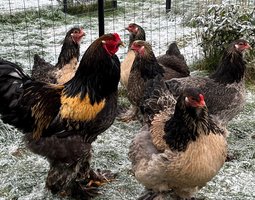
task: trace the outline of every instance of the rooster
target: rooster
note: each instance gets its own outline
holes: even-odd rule
[[[35,81],[25,74],[21,68],[15,64],[4,60],[0,60],[0,109],[1,117],[4,123],[8,123],[16,127],[24,133],[24,137],[27,147],[33,152],[47,158],[50,164],[50,168],[46,182],[46,186],[52,193],[56,193],[63,196],[71,196],[77,199],[87,199],[98,193],[95,187],[106,181],[108,177],[112,177],[110,173],[98,173],[92,170],[90,166],[90,162],[92,155],[92,142],[96,140],[97,136],[103,132],[112,125],[116,115],[117,103],[117,92],[120,75],[120,63],[116,53],[118,50],[119,46],[123,44],[118,34],[105,34],[93,42],[88,48],[84,54],[77,70],[73,78],[63,85],[54,85],[43,82]]]
[[[245,101],[245,91],[244,76],[246,68],[246,63],[243,58],[243,52],[250,47],[249,43],[242,39],[238,39],[240,40],[233,41],[223,53],[223,55],[218,67],[215,72],[208,77],[197,77],[175,78],[167,81],[167,85],[169,89],[175,96],[179,96],[183,89],[187,86],[200,88],[203,92],[207,101],[207,106],[210,114],[217,118],[221,122],[223,126],[226,126],[230,120],[234,118],[243,108]]]
[[[73,77],[78,66],[79,57],[80,53],[80,44],[82,39],[85,34],[82,28],[74,27],[67,32],[65,37],[61,51],[59,55],[57,64],[54,66],[47,62],[37,54],[34,55],[34,63],[32,71],[32,78],[39,81],[43,81],[48,83],[52,83],[63,84],[70,80]]]
[[[138,200],[159,199],[164,199],[164,195],[171,190],[179,197],[185,199],[189,199],[193,198],[197,191],[203,187],[216,175],[223,165],[225,161],[227,149],[226,136],[226,130],[217,125],[217,122],[212,119],[205,104],[204,96],[199,89],[193,88],[185,88],[176,101],[173,95],[168,91],[164,82],[160,77],[151,80],[151,86],[145,93],[143,108],[152,118],[141,130],[132,141],[129,152],[129,157],[132,163],[132,170],[136,179],[147,188],[147,192]]]

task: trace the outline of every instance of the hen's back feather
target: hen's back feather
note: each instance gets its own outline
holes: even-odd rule
[[[165,71],[164,75],[164,79],[166,80],[170,80],[171,78],[175,78],[186,77],[190,75],[190,72],[184,57],[181,53],[175,41],[169,45],[168,49],[165,54],[157,57],[157,61],[158,61],[160,65],[162,65]]]

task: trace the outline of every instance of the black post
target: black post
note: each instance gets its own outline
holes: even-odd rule
[[[112,6],[115,10],[117,7],[117,0],[112,0]]]
[[[104,0],[98,0],[98,13],[99,29],[99,37],[103,35],[104,33]]]
[[[63,0],[64,12],[65,13],[67,13],[67,0]]]
[[[166,12],[169,12],[171,9],[171,0],[166,0]]]

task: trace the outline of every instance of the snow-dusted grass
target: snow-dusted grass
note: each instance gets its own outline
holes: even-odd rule
[[[152,45],[156,55],[164,53],[169,43],[176,40],[189,64],[192,63],[201,57],[201,51],[197,45],[199,41],[196,35],[195,29],[184,26],[182,14],[187,19],[200,8],[204,7],[206,1],[182,0],[172,1],[173,10],[169,14],[165,14],[165,1],[155,0],[131,2],[118,1],[118,6],[123,7],[122,11],[115,11],[107,14],[105,32],[119,32],[123,41],[128,42],[128,34],[124,29],[130,22],[135,22],[143,26],[147,34],[147,39]],[[81,55],[92,41],[98,37],[98,18],[85,16],[76,17],[62,14],[55,6],[42,16],[41,20],[33,18],[30,14],[18,24],[8,23],[1,24],[0,35],[0,57],[19,62],[28,72],[33,64],[33,53],[44,53],[45,60],[55,63],[66,31],[74,25],[82,25],[87,33],[81,45]],[[255,199],[255,140],[250,136],[255,135],[255,96],[253,91],[247,91],[247,102],[244,112],[234,119],[229,126],[230,135],[229,139],[229,151],[236,155],[236,159],[225,164],[220,173],[199,192],[197,197],[208,200],[250,200]],[[51,200],[60,198],[54,196],[43,187],[49,166],[45,159],[32,153],[26,149],[22,140],[22,134],[11,126],[0,123],[0,199],[38,200],[45,199]],[[94,152],[92,162],[93,168],[108,169],[119,173],[116,180],[102,187],[102,194],[94,200],[134,200],[142,193],[143,187],[134,178],[130,170],[130,164],[127,155],[130,142],[140,128],[140,124],[136,122],[124,123],[116,121],[109,129],[99,136],[93,146]],[[24,1],[11,0],[12,11],[24,8]],[[31,6],[36,7],[38,2],[42,5],[52,5],[51,1],[44,0],[36,1],[25,1],[27,6],[31,3]],[[8,4],[9,0],[2,0],[0,11],[9,9]],[[121,61],[124,57],[127,49],[122,48],[118,53]],[[185,7],[189,5],[190,9]]]

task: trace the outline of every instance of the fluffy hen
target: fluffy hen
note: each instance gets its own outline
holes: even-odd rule
[[[139,111],[139,108],[142,102],[144,93],[148,82],[153,79],[157,76],[159,76],[163,78],[164,70],[161,65],[159,65],[153,52],[150,44],[145,41],[138,40],[132,43],[131,49],[135,52],[136,56],[133,64],[131,69],[128,83],[127,88],[127,96],[132,105],[134,109],[129,113],[123,116],[122,119],[126,119],[124,120],[127,121],[131,119],[135,116],[136,116]]]
[[[192,88],[186,88],[180,95],[176,102],[172,94],[168,91],[164,82],[157,78],[151,81],[151,87],[146,91],[145,102],[142,108],[153,118],[141,130],[135,137],[130,145],[129,157],[132,163],[132,170],[136,179],[148,190],[139,200],[163,199],[165,194],[173,190],[178,197],[185,199],[190,199],[194,197],[197,191],[203,187],[216,175],[223,165],[226,157],[227,145],[225,138],[226,131],[220,127],[213,121],[208,112],[203,95],[200,90]]]

